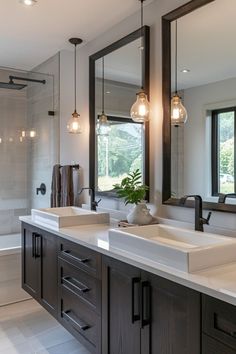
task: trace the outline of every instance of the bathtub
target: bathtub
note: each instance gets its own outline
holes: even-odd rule
[[[21,234],[10,234],[8,235],[0,235],[0,306],[1,306],[29,299],[30,297],[26,292],[21,289]]]

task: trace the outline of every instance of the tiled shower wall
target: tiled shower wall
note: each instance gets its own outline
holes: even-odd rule
[[[20,135],[26,124],[26,111],[27,107],[26,90],[14,90],[0,89],[0,235],[5,234],[19,232],[18,216],[26,213],[28,207],[27,194],[27,145],[20,141]],[[16,74],[10,71],[0,70],[0,82],[8,82],[9,78],[9,75]]]

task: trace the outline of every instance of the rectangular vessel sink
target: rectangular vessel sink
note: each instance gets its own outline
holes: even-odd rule
[[[76,207],[61,207],[57,208],[31,209],[32,221],[55,230],[62,228],[74,226],[94,224],[108,224],[110,220],[110,217],[108,213],[100,213]]]
[[[126,251],[148,259],[177,269],[186,272],[194,272],[211,267],[236,261],[236,240],[232,238],[214,234],[198,232],[164,225],[150,225],[148,226],[131,227],[124,229],[113,229],[109,230],[109,245],[111,247]]]

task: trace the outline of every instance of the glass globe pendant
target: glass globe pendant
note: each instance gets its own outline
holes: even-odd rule
[[[141,91],[137,93],[137,97],[136,101],[132,106],[130,111],[130,115],[133,121],[139,123],[144,123],[149,121],[150,106],[147,95],[144,90],[141,86]],[[141,37],[142,39],[143,23],[143,2],[146,0],[139,0],[141,3],[141,28],[140,26],[141,33]],[[141,63],[142,65],[143,57],[142,52],[143,46],[141,46]]]
[[[76,80],[76,66],[77,62],[76,51],[76,47],[77,45],[82,43],[82,40],[78,38],[72,38],[68,41],[72,44],[73,44],[75,49],[74,50],[74,83],[75,93],[74,97],[75,101],[75,107],[74,111],[71,116],[67,123],[67,129],[68,133],[75,134],[79,134],[82,132],[80,124],[80,116],[77,112],[76,105],[77,89]]]
[[[175,93],[172,98],[171,101],[171,125],[176,126],[174,127],[183,126],[186,122],[188,117],[186,108],[184,106],[181,99],[177,92],[177,43],[177,19],[176,22],[175,41]]]
[[[185,107],[184,107],[182,103],[181,98],[178,94],[176,94],[172,97],[171,104],[171,124],[175,126],[180,126],[185,124],[187,120],[187,111]]]
[[[110,131],[110,125],[108,121],[108,119],[104,111],[105,103],[105,84],[104,65],[104,56],[102,59],[102,114],[99,116],[96,128],[96,131],[97,135],[108,136]]]
[[[80,122],[80,118],[79,120],[80,115],[75,111],[74,112],[69,120],[67,124],[67,131],[70,133],[74,134],[78,134],[82,132],[81,129]]]
[[[137,122],[138,123],[144,123],[148,121],[149,119],[150,105],[148,101],[146,93],[143,91],[139,91],[141,92],[137,93],[137,99],[136,101],[131,108],[130,114],[133,121]]]

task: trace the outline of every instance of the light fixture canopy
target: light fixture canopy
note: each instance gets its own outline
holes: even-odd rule
[[[28,6],[32,6],[36,4],[37,2],[37,0],[20,0],[20,4],[21,3],[24,5]]]
[[[78,38],[72,38],[68,40],[73,46],[74,44],[74,90],[75,88],[74,97],[74,111],[71,116],[67,123],[67,129],[68,133],[75,134],[79,134],[82,132],[80,122],[80,116],[77,112],[76,100],[77,96],[76,74],[77,62],[76,47],[83,42],[82,39]]]
[[[137,97],[135,102],[132,106],[130,111],[130,115],[133,121],[136,122],[141,123],[145,123],[149,121],[150,106],[147,95],[144,89],[143,84],[141,84],[141,90],[136,95]],[[144,24],[143,19],[143,2],[146,0],[139,0],[141,3],[141,25],[140,29],[141,35],[141,39],[142,41],[143,27]],[[143,52],[142,54],[143,48],[144,50],[143,45],[140,46],[141,60],[141,66],[144,66],[142,65],[143,59]]]
[[[178,35],[177,28],[177,19],[175,23],[176,24],[175,33],[175,92],[172,98],[171,99],[171,125],[175,126],[176,127],[183,126],[186,122],[188,117],[186,108],[184,106],[182,102],[182,100],[178,93],[177,80],[178,82],[178,55],[177,48],[178,42],[177,33]]]
[[[97,135],[99,135],[108,136],[110,131],[110,125],[108,121],[108,119],[105,113],[105,82],[104,57],[102,57],[102,114],[99,116],[97,124],[96,131]]]

